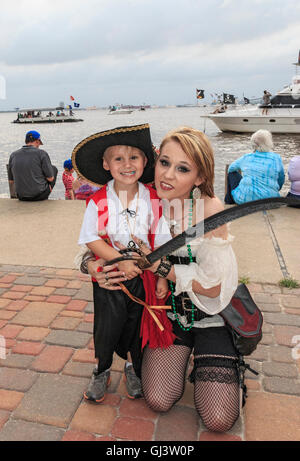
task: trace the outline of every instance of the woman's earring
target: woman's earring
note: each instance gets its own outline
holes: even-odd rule
[[[201,191],[199,187],[195,186],[193,190],[192,191],[192,197],[195,201],[196,200],[201,198]]]

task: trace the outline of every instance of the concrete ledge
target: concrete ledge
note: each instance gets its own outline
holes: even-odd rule
[[[237,258],[239,270],[239,275],[243,277],[249,277],[251,282],[272,283],[276,283],[283,278],[267,224],[265,220],[262,211],[239,219],[229,224],[230,231],[235,237],[233,244],[233,248]]]
[[[77,243],[85,208],[85,201],[48,200],[41,202],[21,202],[17,200],[5,199],[0,199],[0,213],[1,217],[0,230],[1,239],[0,244],[0,263],[5,264],[31,265],[61,268],[74,268],[74,258],[79,249]]]
[[[77,243],[85,208],[85,201],[77,201],[51,200],[40,202],[24,202],[2,198],[0,202],[0,213],[1,217],[0,228],[0,263],[14,265],[25,265],[61,268],[74,268],[74,258],[78,251]],[[251,282],[276,283],[284,277],[274,245],[274,237],[278,244],[289,275],[300,281],[300,210],[293,208],[283,208],[267,212],[267,220],[262,212],[256,213],[234,221],[230,225],[230,231],[235,237],[233,245],[238,261],[240,276],[248,276]]]
[[[289,274],[300,281],[300,209],[288,207],[281,210],[273,210],[268,212],[269,220],[286,264]]]

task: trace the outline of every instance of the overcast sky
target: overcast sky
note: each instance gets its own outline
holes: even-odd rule
[[[0,111],[16,107],[51,106],[63,101],[68,105],[71,94],[83,107],[112,105],[117,102],[124,104],[153,104],[157,105],[195,103],[196,88],[205,90],[205,102],[211,102],[210,94],[226,92],[237,96],[260,97],[264,89],[270,90],[273,94],[291,81],[294,71],[292,63],[297,61],[300,47],[300,0],[294,0],[8,0],[2,0],[0,12]]]

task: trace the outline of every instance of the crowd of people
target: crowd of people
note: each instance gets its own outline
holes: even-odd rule
[[[255,200],[280,196],[280,191],[285,181],[285,175],[283,163],[280,155],[274,152],[272,134],[266,130],[258,130],[251,137],[252,152],[245,154],[230,164],[227,172],[225,196],[224,200],[225,204],[240,204]],[[20,200],[42,200],[47,199],[56,184],[58,171],[57,167],[52,164],[48,153],[40,148],[43,143],[39,132],[32,130],[25,135],[25,145],[10,155],[8,170],[8,180],[13,185]],[[75,171],[71,159],[66,159],[63,164],[62,182],[65,188],[65,200],[85,200],[98,191],[102,185],[94,183],[83,176],[77,171],[77,177],[72,176]],[[300,200],[300,155],[290,159],[287,173],[291,188],[286,196]],[[159,155],[160,149],[153,146],[155,158]]]
[[[160,412],[167,412],[183,395],[187,369],[193,355],[193,366],[189,378],[194,384],[194,402],[196,410],[207,428],[212,431],[224,432],[229,430],[237,420],[246,399],[242,370],[243,359],[235,347],[221,314],[229,303],[238,285],[238,270],[231,237],[226,224],[197,238],[154,263],[146,269],[141,269],[134,259],[145,256],[198,222],[200,216],[205,219],[223,210],[225,205],[214,194],[214,152],[208,137],[198,130],[188,127],[181,127],[166,134],[158,150],[152,145],[149,124],[118,128],[95,134],[85,139],[74,148],[71,159],[65,161],[62,177],[66,200],[86,199],[87,204],[78,242],[82,249],[77,259],[81,271],[91,275],[94,304],[94,323],[93,334],[96,364],[90,383],[83,396],[89,402],[99,403],[103,401],[110,381],[110,371],[114,352],[125,360],[124,372],[128,397],[134,399],[143,397],[150,408]],[[273,151],[272,135],[268,131],[260,130],[251,137],[253,152],[244,155],[229,166],[225,203],[238,204],[270,197],[278,197],[285,179],[281,157]],[[47,199],[56,182],[57,168],[52,166],[48,154],[39,148],[42,143],[39,132],[32,131],[27,133],[24,147],[10,155],[9,178],[14,183],[19,200],[40,200]],[[288,173],[291,186],[288,196],[300,199],[300,155],[290,161]],[[113,263],[121,254],[123,260]],[[75,169],[78,178],[72,177]]]

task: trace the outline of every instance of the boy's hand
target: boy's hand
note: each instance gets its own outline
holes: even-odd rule
[[[124,261],[118,262],[118,266],[119,270],[124,272],[128,280],[130,280],[141,274],[142,274],[142,270],[140,269],[139,268],[134,261],[130,260],[126,260]]]
[[[162,299],[166,297],[168,293],[168,284],[166,279],[160,278],[157,281],[156,290],[155,292],[157,299]]]

